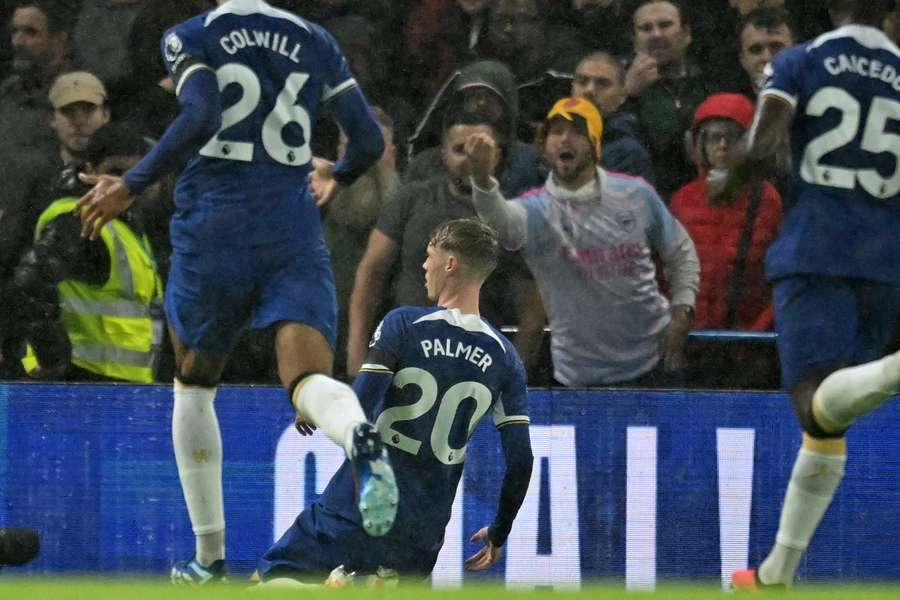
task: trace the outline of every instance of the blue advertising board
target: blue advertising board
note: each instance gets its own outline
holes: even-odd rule
[[[679,392],[535,390],[530,396],[535,463],[530,488],[502,560],[487,576],[503,579],[510,587],[577,587],[593,579],[617,580],[629,588],[651,588],[661,581],[708,579],[726,584],[730,570],[761,561],[773,541],[783,495],[800,439],[787,397],[780,393]],[[166,574],[171,563],[193,554],[193,538],[181,494],[170,438],[171,392],[169,386],[129,386],[0,384],[0,526],[32,526],[40,531],[43,551],[25,570],[37,573]],[[224,478],[228,559],[235,576],[251,573],[259,556],[317,494],[343,459],[342,451],[320,434],[304,439],[293,430],[293,414],[283,391],[274,387],[221,387],[216,402],[224,440]],[[893,402],[856,425],[848,437],[850,453],[846,478],[801,567],[800,578],[816,580],[899,579],[900,499],[900,408]],[[462,572],[462,560],[477,549],[467,538],[493,519],[504,467],[498,436],[486,419],[469,444],[465,472],[433,580],[435,585],[456,586],[476,577]]]

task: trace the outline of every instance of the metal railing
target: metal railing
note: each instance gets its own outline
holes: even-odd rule
[[[777,338],[777,334],[773,332],[741,331],[737,330],[694,330],[689,333],[690,340],[714,343],[745,343],[774,344]],[[518,326],[503,326],[499,328],[504,335],[511,335],[518,332]],[[548,334],[552,333],[550,327],[544,327],[544,333]]]

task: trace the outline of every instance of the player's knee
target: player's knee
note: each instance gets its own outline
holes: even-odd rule
[[[298,386],[308,378],[314,375],[320,375],[331,376],[327,373],[318,371],[305,371],[300,373],[288,384],[286,388],[288,400],[292,407],[294,407],[294,403],[293,401],[295,392]]]
[[[227,357],[211,356],[190,350],[177,366],[176,373],[176,379],[184,385],[213,388],[217,386],[223,373]]]
[[[184,385],[211,388],[217,386],[219,381],[219,374],[211,370],[194,368],[186,370],[180,369],[176,372],[175,378]]]
[[[845,431],[829,431],[823,428],[816,420],[813,409],[813,395],[811,391],[808,392],[795,392],[791,394],[796,415],[804,432],[813,438],[823,440],[844,438]]]

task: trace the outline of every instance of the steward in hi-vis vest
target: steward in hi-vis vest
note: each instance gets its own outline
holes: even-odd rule
[[[35,232],[35,243],[19,264],[13,290],[22,298],[22,317],[29,322],[28,349],[22,363],[30,375],[43,379],[51,374],[56,378],[109,379],[145,383],[153,382],[162,334],[162,284],[157,272],[152,251],[146,237],[125,219],[115,219],[103,227],[99,240],[92,242],[80,236],[80,223],[72,214],[77,198],[67,197],[55,201],[39,216]],[[40,273],[39,279],[29,273]],[[54,305],[54,291],[58,297]]]

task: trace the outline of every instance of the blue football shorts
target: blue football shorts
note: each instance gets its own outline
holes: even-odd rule
[[[379,567],[396,570],[402,578],[419,579],[426,577],[430,574],[437,560],[438,553],[424,551],[405,541],[392,538],[390,534],[383,537],[369,537],[361,526],[333,513],[318,503],[313,503],[300,514],[289,529],[281,537],[261,558],[258,565],[259,576],[264,580],[282,577],[321,582],[335,568],[343,564],[347,572],[354,571],[361,575],[374,574]]]
[[[893,333],[900,305],[900,288],[877,282],[866,280],[804,275],[781,278],[774,282],[773,290],[776,318],[777,343],[781,367],[782,386],[787,390],[812,376],[823,376],[840,367],[860,364],[881,358]]]
[[[280,321],[298,322],[311,326],[320,332],[334,349],[335,344],[337,313],[336,294],[329,255],[324,243],[314,249],[298,249],[297,244],[290,243],[209,252],[173,253],[165,297],[165,306],[168,322],[179,338],[189,349],[215,356],[225,355],[232,349],[246,327],[260,329]]]

